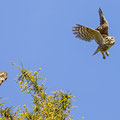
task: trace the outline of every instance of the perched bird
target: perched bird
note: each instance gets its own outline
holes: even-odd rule
[[[72,31],[76,31],[72,34],[76,35],[76,37],[80,38],[82,40],[90,42],[91,40],[95,40],[98,45],[99,45],[97,49],[94,53],[93,55],[94,55],[100,51],[102,54],[104,60],[106,58],[104,53],[106,53],[107,56],[109,56],[109,53],[107,51],[109,48],[113,46],[115,42],[115,38],[111,36],[109,36],[108,29],[108,23],[105,18],[101,9],[99,8],[100,24],[100,26],[98,28],[94,29],[89,28],[78,24],[75,24],[77,25],[73,27]]]
[[[0,72],[0,86],[6,79],[7,81],[8,76],[9,75],[5,72]]]

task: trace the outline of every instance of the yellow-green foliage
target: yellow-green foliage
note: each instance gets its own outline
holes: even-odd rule
[[[44,85],[45,79],[39,77],[39,72],[43,69],[39,68],[38,71],[34,71],[36,72],[29,71],[23,68],[18,67],[15,63],[11,63],[15,66],[20,70],[20,73],[17,79],[16,80],[19,86],[21,91],[25,94],[30,94],[32,98],[32,108],[30,108],[30,111],[26,105],[22,105],[24,106],[24,109],[19,108],[19,107],[15,110],[14,111],[12,107],[4,107],[4,103],[0,102],[0,119],[5,120],[71,120],[70,114],[71,108],[71,101],[72,97],[70,93],[66,93],[66,95],[63,91],[59,90],[61,91],[58,90],[52,93],[52,95],[48,95],[46,92],[46,89]]]

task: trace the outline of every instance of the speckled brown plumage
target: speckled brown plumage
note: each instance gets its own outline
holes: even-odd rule
[[[0,86],[6,79],[7,81],[8,75],[8,73],[4,72],[0,72]]]
[[[106,53],[107,56],[109,56],[109,53],[107,51],[110,47],[114,45],[115,41],[114,37],[109,36],[108,29],[108,23],[105,18],[101,9],[99,8],[100,24],[100,26],[95,29],[92,29],[82,25],[76,24],[77,25],[73,27],[72,31],[74,31],[74,33],[72,34],[76,35],[76,37],[81,39],[82,40],[89,42],[92,40],[95,40],[98,45],[99,45],[97,49],[94,53],[93,55],[94,55],[100,51],[102,53],[103,57],[104,60],[106,58],[104,53]]]

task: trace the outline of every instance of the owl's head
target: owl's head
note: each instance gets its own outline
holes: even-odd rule
[[[115,38],[111,36],[108,36],[104,39],[106,39],[106,43],[110,45],[113,45],[115,42]]]

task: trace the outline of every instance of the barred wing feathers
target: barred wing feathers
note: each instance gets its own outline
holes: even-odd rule
[[[101,34],[105,34],[105,35],[109,36],[108,29],[108,23],[104,16],[104,15],[101,9],[99,7],[99,11],[100,21],[100,26],[97,28],[98,32],[99,30]]]
[[[78,24],[75,24],[77,25],[73,27],[72,31],[76,31],[72,34],[76,35],[76,37],[77,37],[85,41],[91,42],[89,41],[94,40],[98,43],[96,44],[103,44],[103,38],[99,31],[97,30],[92,29]]]

